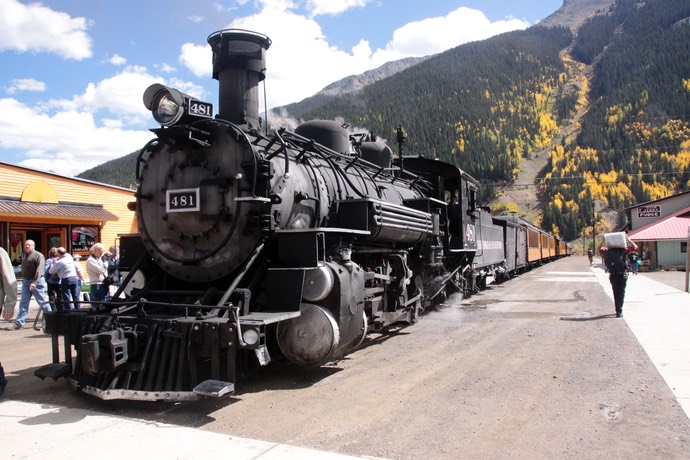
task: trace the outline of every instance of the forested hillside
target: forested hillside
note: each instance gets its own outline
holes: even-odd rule
[[[293,104],[285,107],[292,116],[305,120],[322,117],[329,119],[341,117],[353,126],[364,127],[387,139],[394,139],[396,126],[401,125],[407,133],[406,154],[429,156],[453,162],[471,174],[485,181],[514,180],[519,169],[521,157],[542,146],[554,135],[556,124],[549,102],[549,94],[560,85],[559,77],[564,71],[564,65],[559,55],[560,51],[571,43],[572,35],[568,29],[535,27],[527,30],[507,33],[490,39],[461,46],[435,56],[418,65],[364,88],[361,92],[327,100],[320,106]],[[484,187],[485,197],[492,195],[491,187]]]
[[[128,188],[134,189],[136,185],[135,175],[136,171],[136,159],[139,152],[134,152],[124,156],[110,161],[81,173],[77,177],[85,179],[118,186]]]
[[[598,210],[608,207],[618,211],[635,203],[659,198],[690,188],[690,3],[686,0],[661,0],[642,2],[631,0],[619,0],[609,14],[595,17],[581,28],[572,50],[572,57],[592,66],[593,74],[588,95],[588,111],[582,119],[580,133],[574,140],[553,150],[541,193],[544,210],[543,225],[559,231],[567,240],[577,237],[583,226],[592,226],[592,202]]]
[[[599,212],[620,212],[627,206],[661,197],[690,188],[689,176],[690,156],[690,3],[686,0],[620,0],[581,26],[575,38],[566,29],[535,27],[454,48],[404,72],[370,86],[357,95],[330,100],[319,107],[288,106],[291,115],[301,119],[341,117],[356,126],[367,126],[384,137],[393,138],[393,130],[400,124],[408,131],[407,154],[431,156],[454,162],[484,183],[483,202],[491,201],[498,188],[515,183],[525,159],[547,147],[550,161],[539,177],[539,196],[543,215],[541,224],[569,240],[577,238],[586,227],[590,233],[596,219],[598,234],[611,229]],[[521,202],[506,207],[504,202],[501,207],[521,212]]]

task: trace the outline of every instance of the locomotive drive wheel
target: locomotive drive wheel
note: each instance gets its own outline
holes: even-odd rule
[[[318,365],[328,360],[337,348],[340,340],[340,333],[338,325],[332,315],[323,307],[313,304],[303,303],[300,308],[301,316],[279,324],[277,330],[277,336],[279,347],[287,359],[299,365]]]

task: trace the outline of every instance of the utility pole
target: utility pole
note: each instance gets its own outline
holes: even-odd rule
[[[685,246],[685,292],[690,292],[690,227],[688,227],[688,239],[687,246]]]
[[[597,244],[597,223],[596,214],[594,214],[594,203],[592,200],[592,251],[596,250]]]
[[[587,254],[586,247],[586,227],[583,226],[582,229],[583,250],[583,255],[585,255]]]

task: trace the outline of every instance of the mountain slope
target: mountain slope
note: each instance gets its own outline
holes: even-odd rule
[[[589,93],[590,104],[581,121],[581,130],[575,139],[553,149],[545,174],[542,201],[545,225],[559,229],[566,238],[578,237],[583,227],[589,230],[595,225],[598,233],[608,230],[604,221],[593,216],[592,210],[616,213],[637,202],[644,202],[663,197],[690,188],[690,24],[690,3],[685,0],[661,0],[642,2],[631,0],[619,0],[609,14],[596,17],[582,26],[572,49],[572,55],[586,64],[591,63],[593,71]]]
[[[399,124],[407,131],[406,153],[429,156],[453,162],[471,174],[487,181],[512,181],[519,170],[521,158],[546,145],[555,133],[556,125],[549,106],[549,95],[562,84],[559,79],[565,68],[559,53],[573,41],[570,32],[563,28],[534,27],[527,30],[507,33],[489,39],[460,46],[432,57],[389,78],[365,87],[362,91],[329,100],[319,107],[297,104],[290,106],[290,115],[299,119],[342,117],[355,126],[364,126],[385,138],[393,138],[395,129]],[[483,189],[489,197],[493,189],[489,186]]]
[[[551,101],[561,101],[567,98],[577,98],[577,102],[567,114],[562,114],[559,118],[558,130],[548,144],[531,155],[522,159],[520,171],[517,176],[515,181],[504,186],[497,186],[497,192],[495,198],[489,203],[495,212],[519,212],[523,217],[532,222],[541,222],[542,206],[538,194],[538,186],[541,176],[550,163],[550,153],[560,145],[571,143],[575,140],[581,129],[581,121],[589,107],[589,100],[587,89],[590,85],[593,71],[592,67],[578,62],[571,58],[568,50],[563,50],[562,55],[566,69],[563,79],[565,83],[559,90],[561,94],[555,91],[550,95]]]
[[[389,77],[412,66],[420,63],[426,60],[430,56],[417,58],[413,57],[395,61],[389,62],[375,69],[363,73],[359,75],[352,75],[342,79],[327,86],[316,95],[334,96],[338,96],[360,90],[366,86]]]
[[[410,67],[419,64],[430,57],[414,57],[388,62],[377,68],[358,75],[349,76],[330,84],[316,94],[296,103],[270,109],[266,118],[271,125],[287,127],[293,129],[300,123],[291,116],[291,112],[300,112],[306,110],[313,110],[317,111],[332,100],[342,96],[346,96],[360,91],[364,88],[376,82],[390,77]]]
[[[579,29],[581,25],[594,16],[606,12],[615,2],[615,0],[564,0],[563,5],[555,12],[546,18],[539,22],[539,26],[552,27],[562,26],[568,28],[575,32]]]
[[[136,180],[135,176],[136,170],[136,160],[139,152],[137,151],[116,159],[107,162],[83,172],[75,177],[132,189],[136,188]]]

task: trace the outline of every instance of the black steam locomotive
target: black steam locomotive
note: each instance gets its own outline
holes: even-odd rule
[[[185,400],[231,393],[237,379],[279,358],[311,367],[336,359],[356,348],[369,333],[397,323],[414,323],[425,310],[443,301],[453,291],[469,295],[491,279],[519,269],[517,235],[507,256],[506,237],[528,227],[517,219],[497,221],[475,201],[479,183],[456,166],[431,159],[403,156],[404,132],[397,128],[398,156],[373,133],[352,133],[334,121],[309,121],[290,131],[263,132],[258,113],[258,85],[265,77],[265,53],[271,43],[268,37],[248,31],[224,29],[207,38],[213,52],[213,77],[219,81],[219,110],[214,118],[212,105],[157,83],[146,90],[143,101],[161,127],[153,130],[155,138],[142,149],[137,160],[136,212],[140,233],[120,236],[122,282],[112,300],[83,310],[62,310],[46,315],[45,331],[53,336],[53,362],[35,371],[38,377],[66,377],[77,389],[104,399]],[[541,251],[538,260],[528,260],[527,246],[523,244],[523,267],[558,255],[555,243],[553,254]]]

